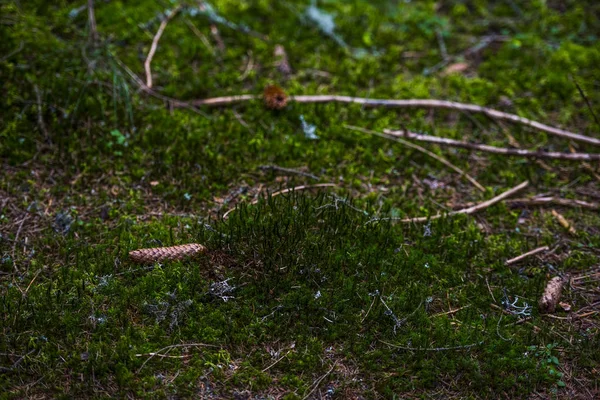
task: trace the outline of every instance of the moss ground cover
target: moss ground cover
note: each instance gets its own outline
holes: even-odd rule
[[[500,203],[474,215],[445,217],[422,224],[402,224],[392,219],[434,215],[486,200],[528,179],[530,185],[519,197],[538,195],[597,204],[600,200],[599,164],[550,160],[531,160],[425,145],[482,183],[485,193],[433,158],[396,142],[346,128],[353,125],[377,131],[406,127],[412,131],[500,146],[564,152],[599,152],[597,148],[482,116],[447,110],[366,108],[355,104],[289,104],[282,110],[268,110],[261,100],[210,108],[183,109],[144,92],[130,74],[146,80],[144,63],[164,16],[176,11],[160,39],[152,63],[153,91],[179,100],[261,93],[275,83],[292,95],[334,94],[388,99],[431,98],[484,105],[599,138],[600,70],[600,5],[595,1],[291,1],[133,2],[96,0],[94,7],[98,38],[93,41],[85,2],[31,0],[0,2],[0,300],[0,391],[3,398],[49,397],[220,398],[593,398],[599,395],[599,294],[600,216],[594,207],[534,206]],[[127,259],[129,250],[201,242],[209,251],[197,259],[138,266]],[[562,273],[572,276],[557,311],[549,316],[540,314],[536,304],[549,278]],[[509,267],[505,261],[542,245],[550,249]],[[567,231],[551,212],[553,208],[573,224],[574,232]],[[271,195],[285,189],[327,183],[331,185]]]

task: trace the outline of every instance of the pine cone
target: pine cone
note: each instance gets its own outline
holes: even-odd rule
[[[559,300],[561,296],[563,287],[568,280],[568,277],[562,277],[558,276],[553,278],[548,282],[544,292],[539,302],[539,308],[542,313],[553,313]]]
[[[263,96],[265,103],[268,108],[273,109],[279,110],[285,108],[288,102],[288,97],[284,90],[278,86],[274,85],[270,85],[265,88]]]
[[[200,244],[194,243],[181,245],[176,246],[140,249],[129,252],[130,258],[133,262],[147,264],[171,260],[180,260],[186,258],[193,257],[206,251],[206,247]]]

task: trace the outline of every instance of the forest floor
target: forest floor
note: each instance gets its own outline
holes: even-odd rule
[[[519,398],[600,399],[600,67],[600,1],[583,1],[279,1],[250,0],[178,1],[8,1],[0,6],[0,398],[234,398],[238,399]],[[133,249],[200,243],[208,250],[195,258],[137,264],[128,255]],[[560,276],[564,285],[557,309],[544,313],[538,303],[549,280]],[[497,113],[443,103],[360,103],[335,95],[377,99],[432,99],[488,107]],[[426,141],[437,137],[505,149],[496,154]],[[525,157],[513,154],[516,148],[535,152]],[[226,96],[213,105],[198,100]],[[508,113],[539,122],[515,121]]]

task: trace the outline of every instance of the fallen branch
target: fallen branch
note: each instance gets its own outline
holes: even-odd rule
[[[96,22],[94,10],[94,1],[92,0],[88,0],[88,6],[87,4],[89,27],[90,31],[89,33],[91,42],[94,43],[98,42],[99,37]]]
[[[506,266],[509,266],[518,262],[526,258],[539,253],[549,250],[549,246],[544,246],[532,250],[521,255],[508,260],[505,263]]]
[[[312,384],[312,388],[301,400],[305,400],[309,398],[311,394],[315,391],[323,380],[333,371],[337,364],[337,360],[331,368],[331,369],[318,379]]]
[[[375,99],[333,95],[320,95],[312,96],[292,96],[289,100],[301,103],[323,103],[330,102],[355,103],[370,107],[380,106],[394,108],[413,108],[417,107],[428,108],[438,108],[481,113],[491,118],[506,120],[524,125],[557,136],[600,146],[600,139],[579,134],[550,126],[519,116],[476,105],[433,99],[413,99],[399,100]],[[259,95],[247,95],[241,95],[199,99],[188,102],[170,98],[173,108],[187,108],[201,106],[222,106],[263,98]],[[151,85],[140,85],[141,81],[136,76],[134,80],[144,91],[158,98],[157,93],[150,91]],[[147,59],[147,76],[150,65]],[[159,40],[155,38],[156,43]]]
[[[150,356],[142,364],[136,373],[139,373],[150,360],[156,356],[163,358],[169,358],[168,353],[175,348],[188,347],[206,347],[219,348],[219,346],[212,345],[208,344],[198,343],[188,343],[184,344],[176,344],[165,347],[156,352],[145,354],[136,354],[136,356]]]
[[[379,339],[380,342],[397,349],[412,351],[429,351],[434,352],[454,350],[460,350],[469,349],[481,345],[485,341],[480,341],[480,342],[467,345],[450,347],[425,348],[418,348],[402,346],[396,345]]]
[[[158,30],[153,39],[151,47],[144,64],[146,75],[146,86],[151,89],[153,85],[152,79],[151,66],[152,59],[157,49],[158,43],[166,27],[169,22],[177,13],[181,9],[180,5],[169,12],[163,20],[162,20]]]
[[[595,138],[579,134],[553,127],[525,118],[515,115],[476,105],[441,100],[427,99],[416,99],[398,100],[376,99],[354,97],[333,95],[323,95],[319,96],[292,96],[290,100],[302,103],[324,103],[329,102],[354,103],[372,107],[375,106],[380,106],[392,108],[412,108],[416,107],[427,108],[438,108],[480,113],[494,119],[505,120],[520,124],[561,137],[596,145],[600,147],[600,139]]]
[[[528,186],[529,182],[525,181],[520,184],[491,199],[468,208],[450,212],[446,214],[439,214],[429,217],[404,218],[404,219],[392,217],[388,218],[380,218],[369,221],[370,222],[386,220],[399,220],[403,223],[420,223],[438,219],[444,216],[452,216],[462,214],[470,215],[487,208],[503,200]]]
[[[456,147],[497,154],[512,156],[518,156],[532,158],[545,158],[578,161],[593,161],[600,160],[600,154],[588,153],[567,153],[555,152],[533,151],[521,149],[503,148],[482,144],[465,142],[452,139],[414,133],[407,131],[385,129],[384,133],[388,135],[432,143],[445,146]]]
[[[472,177],[464,171],[450,162],[444,158],[439,156],[432,152],[422,147],[412,143],[399,138],[392,138],[386,135],[374,131],[359,127],[348,125],[344,125],[345,128],[382,137],[393,140],[415,150],[416,150],[431,157],[458,173],[461,177],[462,175],[478,189],[483,192],[486,191],[484,187]]]
[[[564,228],[571,234],[577,234],[576,230],[572,225],[564,216],[553,209],[551,212],[554,217],[556,218],[560,225]]]
[[[554,312],[557,304],[560,298],[562,291],[564,285],[568,279],[558,276],[553,278],[549,281],[541,298],[539,302],[539,308],[542,313],[550,313]]]
[[[588,209],[593,210],[600,210],[600,203],[581,201],[583,200],[570,199],[566,199],[554,197],[534,197],[532,198],[526,198],[507,200],[507,205],[510,207],[522,207],[538,205],[542,206],[551,205],[558,205],[568,207],[579,207]]]

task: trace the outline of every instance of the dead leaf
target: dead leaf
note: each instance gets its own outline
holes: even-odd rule
[[[570,311],[571,309],[571,305],[567,303],[563,302],[559,302],[559,304],[564,311]]]
[[[449,75],[455,73],[462,73],[466,71],[470,66],[466,63],[459,62],[459,63],[450,64],[449,66],[444,69],[443,74],[445,75]]]

